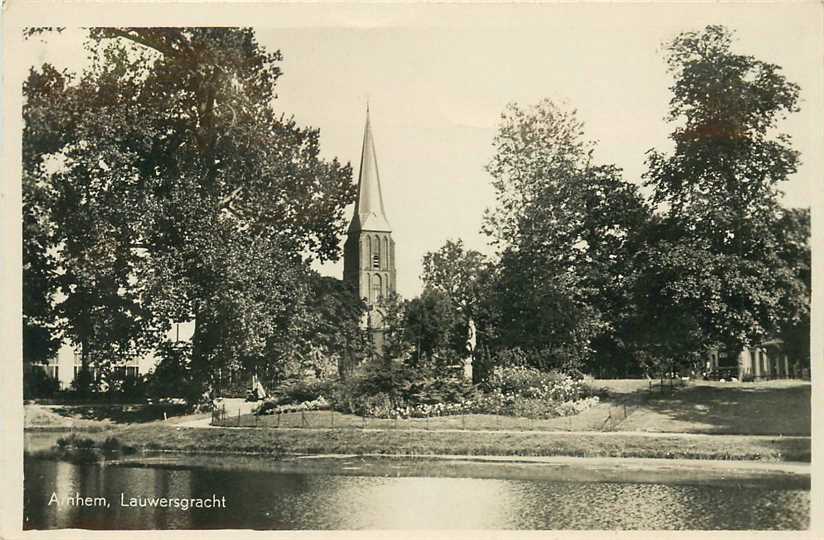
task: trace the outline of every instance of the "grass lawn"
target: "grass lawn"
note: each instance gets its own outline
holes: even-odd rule
[[[671,393],[651,393],[639,408],[616,428],[622,431],[760,435],[811,435],[811,419],[810,382],[782,380],[746,383],[694,382]]]
[[[171,422],[183,418],[192,419],[192,415],[184,416],[185,406],[158,404],[157,405],[139,404],[111,405],[107,404],[65,405],[44,405],[33,403],[24,404],[24,428],[35,430],[65,430],[70,429],[90,431],[107,429],[115,426],[156,421],[164,418],[164,413]]]
[[[575,416],[542,420],[481,414],[423,419],[365,419],[336,412],[320,411],[256,417],[235,402],[229,402],[240,414],[227,408],[226,427],[181,427],[176,424],[198,419],[208,422],[209,415],[196,415],[153,421],[121,423],[91,420],[57,409],[26,405],[26,427],[66,427],[66,418],[71,419],[74,428],[97,427],[100,431],[87,434],[99,442],[112,435],[123,444],[139,448],[191,452],[257,453],[270,455],[297,454],[418,454],[625,457],[794,461],[810,461],[810,439],[784,436],[810,434],[810,383],[799,381],[778,381],[754,383],[695,382],[671,392],[649,392],[647,380],[630,381],[595,381],[609,390],[609,396],[598,405]]]
[[[29,429],[52,430],[79,429],[84,430],[100,430],[109,428],[112,422],[108,422],[86,419],[81,417],[63,413],[64,409],[59,407],[44,406],[33,404],[26,404],[24,407],[24,428]]]
[[[335,430],[320,429],[290,430],[242,428],[181,428],[160,422],[114,428],[108,432],[88,434],[92,438],[99,441],[113,435],[123,444],[145,449],[197,452],[255,453],[276,456],[288,453],[309,454],[392,454],[415,455],[433,454],[466,455],[628,457],[784,461],[810,461],[810,444],[809,439],[724,436],[652,436],[644,434],[550,433],[537,431],[525,432],[376,430],[345,429]]]
[[[474,414],[427,418],[390,419],[368,418],[331,411],[313,411],[257,416],[227,407],[225,419],[217,424],[226,427],[293,428],[346,428],[440,430],[449,429],[469,430],[568,431],[618,431],[755,435],[796,435],[809,436],[811,431],[810,383],[802,381],[769,381],[754,383],[725,383],[706,381],[696,381],[672,391],[650,391],[647,380],[603,380],[595,382],[595,386],[607,388],[609,395],[603,402],[575,416],[546,419],[535,419],[487,414]]]

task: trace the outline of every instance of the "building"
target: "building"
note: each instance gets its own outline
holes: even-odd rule
[[[32,365],[32,369],[41,369],[50,377],[57,381],[59,390],[70,390],[82,366],[80,349],[63,340],[58,350],[57,354],[46,363]],[[145,355],[127,360],[116,367],[123,375],[128,376],[146,375],[155,368],[160,359],[156,353],[150,353]],[[169,341],[190,341],[193,331],[193,323],[174,323],[166,336]],[[91,374],[93,378],[97,378],[97,370],[92,367]]]
[[[343,280],[358,298],[364,299],[368,307],[364,325],[370,329],[374,345],[379,348],[383,340],[383,313],[380,307],[385,297],[396,290],[395,243],[392,237],[392,230],[385,213],[373,135],[370,123],[369,110],[367,106],[358,184],[358,193],[357,202],[348,231],[344,247],[344,261]]]
[[[714,351],[708,355],[705,367],[707,372],[717,372],[723,377],[735,377],[739,380],[757,380],[783,378],[794,378],[803,376],[796,362],[792,361],[784,350],[784,342],[778,338],[773,340],[766,341],[755,347],[748,347],[741,351],[737,357],[731,357],[722,351]]]

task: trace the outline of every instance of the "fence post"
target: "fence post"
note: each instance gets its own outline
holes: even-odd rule
[[[466,428],[465,421],[466,417],[467,416],[462,414],[461,416],[462,428],[463,429],[465,430]]]
[[[302,427],[308,427],[308,423],[306,420],[305,415],[305,411],[301,410],[301,421]]]
[[[241,410],[239,406],[237,418],[237,427],[241,426],[240,425]]]
[[[281,417],[281,413],[279,410],[277,413],[277,423],[275,427],[278,428],[280,427]]]

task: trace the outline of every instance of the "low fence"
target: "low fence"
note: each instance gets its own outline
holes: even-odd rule
[[[445,416],[394,418],[380,418],[343,413],[329,409],[308,411],[280,412],[265,414],[243,413],[242,409],[228,410],[225,405],[212,411],[212,425],[221,427],[275,429],[353,429],[451,431],[457,430],[474,431],[615,431],[623,421],[639,408],[643,399],[641,396],[633,396],[615,403],[602,403],[575,415],[548,418],[507,416],[503,414],[457,414]]]
[[[671,392],[675,389],[683,387],[687,385],[687,380],[675,377],[677,378],[648,379],[650,393],[658,392],[659,393]]]
[[[641,408],[642,405],[645,400],[643,396],[634,396],[625,400],[614,406],[609,407],[607,416],[604,419],[600,427],[600,431],[616,431],[620,430],[620,426],[628,417]]]

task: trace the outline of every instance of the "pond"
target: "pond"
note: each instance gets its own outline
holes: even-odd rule
[[[225,528],[281,529],[754,529],[805,529],[809,522],[809,486],[798,482],[765,482],[722,477],[715,481],[637,481],[613,475],[621,481],[587,481],[587,468],[572,467],[546,475],[538,464],[456,463],[421,459],[337,458],[276,461],[259,458],[173,456],[145,457],[84,465],[26,456],[24,490],[24,529],[82,528],[93,529],[200,529]],[[89,497],[82,506],[72,499],[78,494]],[[198,503],[213,508],[194,508]]]

